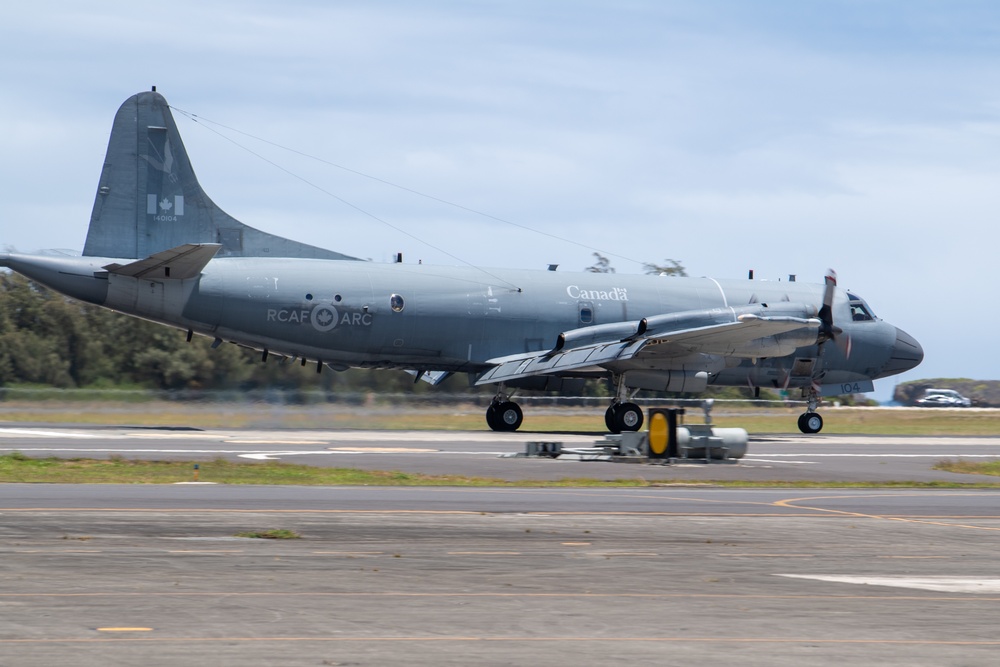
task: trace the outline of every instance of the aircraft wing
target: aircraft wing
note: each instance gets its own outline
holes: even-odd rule
[[[641,361],[655,350],[656,362],[662,364],[665,359],[696,353],[746,358],[787,355],[799,346],[813,343],[820,324],[819,319],[790,316],[763,316],[751,313],[730,314],[728,320],[685,327],[697,320],[720,319],[720,313],[693,312],[659,316],[638,321],[580,329],[561,334],[554,350],[527,353],[489,360],[494,366],[479,377],[476,384],[496,383],[536,375],[611,368],[617,363],[632,360]],[[605,328],[604,335],[586,336],[587,331]],[[572,345],[574,339],[583,339],[579,345]],[[631,334],[620,335],[630,328]]]
[[[149,278],[182,280],[197,277],[208,263],[212,260],[221,248],[221,244],[209,244],[186,244],[154,254],[147,258],[123,265],[115,263],[102,267],[111,273],[138,278]]]
[[[737,317],[736,321],[728,323],[654,335],[646,339],[659,345],[672,345],[689,352],[730,356],[755,356],[744,352],[756,341],[803,330],[810,331],[818,330],[821,321],[817,319],[782,316],[763,317],[749,314],[744,314]]]

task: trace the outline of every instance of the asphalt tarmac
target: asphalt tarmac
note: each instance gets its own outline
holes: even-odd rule
[[[312,465],[439,474],[444,473],[495,478],[508,481],[577,478],[694,481],[719,480],[787,481],[791,480],[885,482],[894,480],[980,482],[981,477],[933,470],[933,465],[944,459],[986,460],[1000,458],[1000,437],[924,437],[768,434],[751,436],[748,455],[734,464],[707,465],[693,461],[668,466],[559,459],[511,458],[532,441],[558,442],[567,447],[591,447],[604,436],[598,433],[496,433],[485,431],[404,431],[211,429],[118,427],[67,427],[38,424],[7,424],[0,425],[0,453],[18,451],[33,457],[110,457],[210,461],[219,457],[249,461],[270,459]]]
[[[1000,646],[996,632],[1000,589],[995,552],[1000,531],[1000,490],[741,490],[669,485],[638,489],[255,487],[202,484],[65,486],[0,484],[0,666],[25,665],[500,665],[995,665]],[[897,479],[940,474],[929,467],[937,458],[1000,454],[997,439],[809,438],[777,437],[752,442],[749,457],[737,465],[652,466],[496,457],[496,451],[520,451],[523,441],[481,441],[469,434],[423,434],[159,431],[143,429],[72,429],[8,424],[0,434],[0,446],[42,455],[206,456],[275,456],[283,460],[405,469],[409,466],[505,471],[508,476],[749,475],[884,475]],[[301,540],[266,540],[237,537],[238,533],[271,529],[296,530]]]

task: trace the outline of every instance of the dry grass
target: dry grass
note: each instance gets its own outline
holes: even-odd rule
[[[582,478],[567,478],[554,481],[535,480],[513,481],[492,478],[451,475],[431,475],[393,471],[369,471],[345,468],[326,468],[270,461],[250,463],[219,459],[209,462],[199,462],[199,481],[226,484],[329,486],[441,486],[464,487],[641,487],[670,486],[676,483],[669,480],[648,481],[639,477],[610,480]],[[193,480],[193,462],[127,460],[119,458],[105,460],[85,459],[31,458],[18,453],[0,456],[0,483],[171,484]],[[885,482],[773,481],[729,481],[705,480],[698,485],[753,488],[999,488],[1000,483],[988,482],[977,484],[938,482],[889,481]],[[691,482],[678,480],[677,484],[690,486]]]
[[[258,403],[183,403],[164,401],[136,403],[114,402],[0,401],[0,422],[42,422],[46,423],[209,428],[272,428],[414,430],[487,430],[482,408],[469,404],[417,408],[405,406],[379,405],[364,406],[337,404],[299,406]],[[1000,435],[1000,409],[946,409],[825,407],[820,410],[825,419],[824,434],[937,435]],[[521,430],[545,432],[603,432],[603,406],[566,408],[542,407],[524,403],[525,420]],[[734,406],[717,406],[712,417],[719,427],[742,427],[753,433],[796,433],[796,419],[802,408]],[[701,423],[701,410],[688,408],[688,422]]]

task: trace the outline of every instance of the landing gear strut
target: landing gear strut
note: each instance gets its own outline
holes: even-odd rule
[[[523,413],[518,404],[509,400],[509,396],[505,393],[503,384],[500,384],[497,394],[486,411],[486,422],[493,431],[504,432],[512,432],[517,430],[523,422]]]
[[[818,394],[815,388],[810,388],[808,395],[807,411],[798,417],[798,426],[801,432],[808,434],[812,434],[819,433],[823,427],[823,418],[815,411],[818,404]]]
[[[637,431],[642,427],[644,419],[643,412],[638,405],[627,400],[631,398],[628,388],[624,385],[623,376],[618,376],[614,379],[616,386],[616,398],[605,413],[605,423],[609,431],[616,434],[626,431]]]

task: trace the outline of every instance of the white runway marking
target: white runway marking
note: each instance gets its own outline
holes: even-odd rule
[[[437,454],[460,455],[490,456],[495,457],[501,456],[503,452],[483,452],[459,451],[387,449],[374,448],[370,450],[361,449],[353,450],[340,450],[280,451],[274,451],[247,453],[239,453],[238,457],[259,460],[275,459],[285,456],[321,455],[388,455],[397,456],[401,454]],[[140,451],[151,451],[149,450],[136,450]]]
[[[93,439],[108,437],[103,434],[91,434],[72,431],[50,431],[34,429],[0,428],[0,435],[12,435],[43,438],[70,438]]]
[[[186,448],[182,449],[116,448],[0,448],[0,452],[43,453],[116,454],[233,454],[241,457],[261,460],[282,456],[323,455],[392,455],[397,456],[401,454],[436,454],[490,456],[500,456],[505,452],[491,451],[454,451],[390,448],[319,450],[289,451],[268,449],[255,451],[244,449],[235,450],[229,449],[202,449]]]
[[[789,458],[935,458],[950,457],[973,458],[988,458],[993,459],[998,458],[999,454],[974,454],[947,452],[949,453],[921,454],[857,453],[791,453],[787,454],[779,453],[762,453],[758,456]]]
[[[982,578],[949,576],[927,577],[885,576],[844,575],[811,575],[777,574],[783,577],[860,585],[872,585],[943,592],[962,593],[995,594],[1000,593],[1000,578]]]

